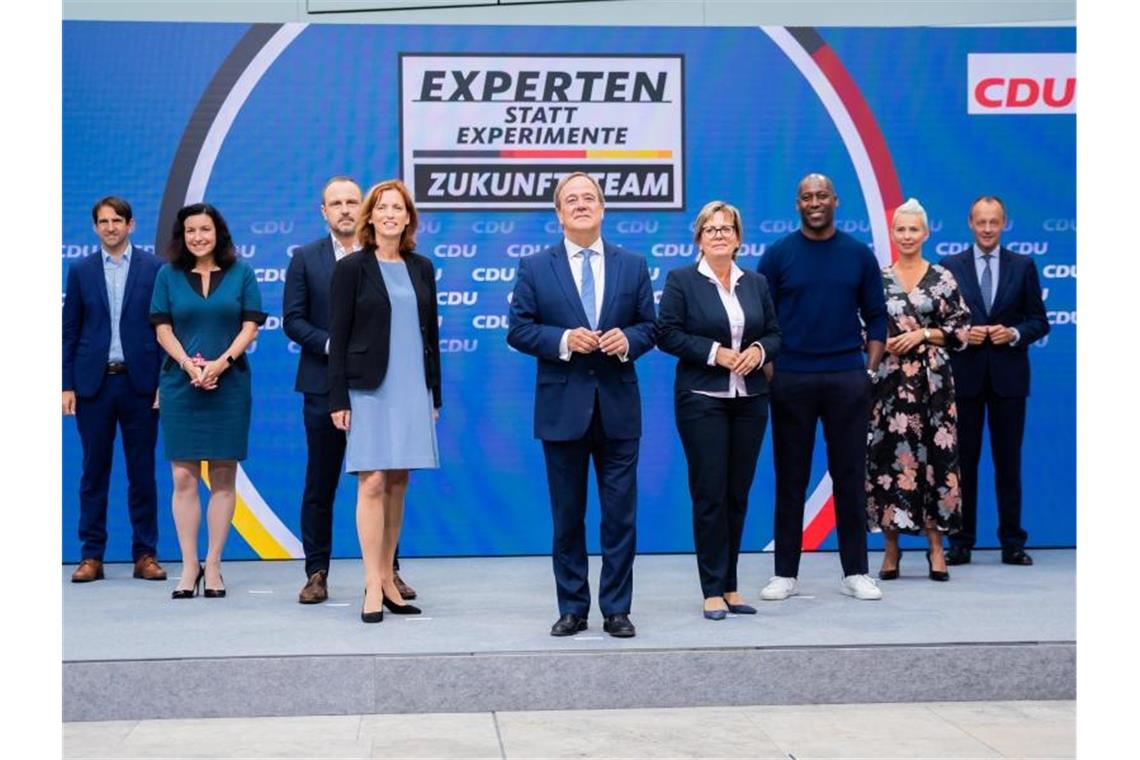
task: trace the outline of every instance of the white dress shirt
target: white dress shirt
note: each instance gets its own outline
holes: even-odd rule
[[[338,239],[334,234],[330,233],[330,238],[332,243],[335,261],[339,261],[346,256],[362,249],[359,243],[354,240],[353,247],[351,251],[345,249]],[[331,339],[326,339],[325,354],[328,355],[331,341]]]
[[[330,233],[330,237],[332,242],[335,260],[339,261],[346,256],[357,251],[361,250],[360,244],[354,240],[353,243],[353,248],[350,250],[345,249],[338,239],[334,234]]]
[[[744,273],[736,263],[732,262],[730,276],[730,288],[726,289],[709,265],[706,258],[702,258],[698,265],[698,272],[715,284],[719,296],[728,316],[733,351],[740,352],[745,324],[745,316],[736,292],[736,286]],[[744,375],[729,371],[729,390],[715,392],[695,390],[692,392],[716,398],[731,398],[748,395]],[[707,360],[708,366],[716,366],[716,355],[721,343],[714,341]],[[764,347],[758,342],[753,342],[760,350],[761,358],[757,368],[763,365],[765,357]]]
[[[591,270],[593,274],[595,299],[594,323],[598,324],[604,297],[605,279],[604,248],[600,237],[587,247],[580,246],[568,239],[564,239],[564,244],[568,257],[570,267],[577,291],[581,296],[582,280],[582,270],[585,257],[581,252],[587,248],[593,251],[590,262]],[[572,353],[568,346],[568,337],[570,330],[565,330],[562,335],[559,346],[559,356],[562,361],[570,361]],[[624,355],[619,358],[624,362],[628,357]]]

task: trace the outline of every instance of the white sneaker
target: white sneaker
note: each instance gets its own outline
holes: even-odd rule
[[[798,582],[796,578],[790,577],[773,576],[765,587],[760,591],[760,598],[767,601],[777,601],[784,600],[798,593]]]
[[[841,590],[846,594],[861,600],[878,600],[882,598],[883,594],[874,581],[869,575],[863,574],[845,576],[841,583]]]

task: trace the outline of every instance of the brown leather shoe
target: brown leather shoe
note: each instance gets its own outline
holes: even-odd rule
[[[302,604],[314,604],[326,601],[328,597],[327,584],[327,571],[322,570],[312,574],[299,594],[298,602]]]
[[[150,581],[165,581],[167,578],[167,573],[159,564],[154,556],[149,554],[141,556],[135,563],[134,568],[133,577],[137,579],[142,579]]]
[[[104,579],[103,562],[100,560],[89,558],[85,558],[81,562],[71,577],[71,582],[76,583],[83,583]]]
[[[416,599],[417,594],[414,588],[405,583],[397,571],[394,571],[394,581],[397,589],[404,600],[409,600]]]

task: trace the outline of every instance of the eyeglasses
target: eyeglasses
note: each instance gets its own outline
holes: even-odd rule
[[[716,227],[712,226],[705,226],[701,228],[703,234],[711,238],[723,237],[727,238],[736,234],[734,226],[720,226]]]

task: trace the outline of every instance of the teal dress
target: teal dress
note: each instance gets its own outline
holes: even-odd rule
[[[169,356],[164,363],[159,382],[160,418],[165,452],[168,459],[183,461],[221,460],[242,460],[246,459],[252,399],[249,365],[244,353],[220,378],[215,390],[202,390],[191,385],[188,375]],[[151,323],[171,325],[175,336],[191,358],[199,356],[208,361],[216,359],[226,351],[239,332],[244,321],[263,324],[267,316],[262,310],[260,293],[253,269],[238,260],[226,269],[211,273],[209,294],[203,295],[200,275],[165,264],[157,274],[150,309]]]

